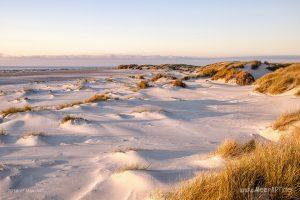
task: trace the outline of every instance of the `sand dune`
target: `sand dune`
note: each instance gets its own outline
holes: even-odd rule
[[[224,166],[224,160],[220,157],[211,154],[224,139],[229,138],[245,141],[253,138],[264,140],[276,140],[277,135],[269,131],[268,126],[280,113],[300,108],[300,98],[288,93],[283,95],[273,96],[253,92],[254,86],[239,86],[205,78],[186,80],[187,88],[173,87],[165,77],[153,83],[150,80],[157,71],[142,70],[138,73],[144,74],[145,80],[149,80],[151,87],[137,90],[136,86],[140,80],[129,76],[133,74],[131,70],[118,71],[111,69],[112,77],[108,79],[102,73],[94,74],[86,73],[86,77],[68,80],[46,80],[36,83],[32,82],[0,85],[0,111],[13,107],[20,108],[30,104],[32,110],[10,114],[0,119],[0,130],[5,130],[5,134],[0,134],[0,164],[4,166],[0,173],[0,191],[2,199],[148,199],[159,190],[166,190],[183,181],[191,178],[201,171],[220,169]],[[267,72],[262,64],[262,70],[254,71],[248,66],[244,67],[257,79]],[[106,94],[109,98],[101,101],[85,102],[95,94]],[[167,71],[180,79],[188,73],[184,71]],[[74,118],[63,122],[68,115]],[[61,109],[56,109],[63,104],[68,105]]]

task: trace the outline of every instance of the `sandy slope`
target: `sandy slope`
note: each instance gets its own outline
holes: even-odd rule
[[[113,76],[113,81],[106,81],[104,76],[98,74],[88,78],[88,82],[81,85],[81,80],[66,80],[13,84],[0,86],[4,94],[0,95],[0,109],[2,110],[11,106],[23,106],[29,104],[33,106],[47,106],[51,109],[32,112],[20,113],[0,119],[0,128],[6,131],[7,135],[0,136],[0,157],[3,168],[0,172],[0,199],[140,199],[147,198],[158,189],[166,188],[194,176],[200,170],[216,169],[223,166],[223,159],[208,155],[226,138],[236,138],[242,140],[247,140],[253,137],[260,138],[260,134],[281,112],[300,108],[300,100],[293,95],[268,96],[252,92],[253,86],[240,87],[202,79],[186,81],[188,88],[184,89],[171,87],[163,81],[158,81],[154,87],[136,92],[131,90],[139,80],[128,78],[128,73],[133,73],[125,70]],[[106,93],[120,100],[111,100],[104,102],[85,104],[59,110],[55,110],[55,105],[86,99],[97,92]],[[84,120],[60,124],[61,119],[67,115],[82,117]],[[40,135],[23,136],[31,132],[44,133]],[[149,77],[152,72],[143,72]]]

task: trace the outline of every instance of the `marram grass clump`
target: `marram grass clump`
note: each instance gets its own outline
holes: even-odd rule
[[[137,84],[137,88],[140,89],[145,89],[150,87],[149,83],[146,81],[141,81]]]
[[[165,195],[165,199],[172,200],[207,200],[218,199],[222,200],[269,199],[280,199],[284,200],[295,199],[300,196],[300,139],[300,131],[298,131],[288,137],[286,137],[277,143],[257,143],[253,151],[237,158],[236,159],[228,160],[225,168],[218,172],[213,172],[201,173],[194,179],[185,183],[179,188],[172,192],[170,192]]]
[[[282,114],[273,124],[273,126],[272,126],[274,130],[278,130],[282,131],[287,129],[290,126],[294,124],[292,123],[299,122],[300,120],[300,110],[298,110],[296,111]],[[298,128],[300,128],[299,126]]]
[[[237,141],[232,139],[230,139],[223,141],[222,145],[219,146],[215,153],[216,154],[221,156],[225,158],[231,158],[239,156],[244,155],[247,153],[249,153],[255,150],[257,143],[255,140],[251,140],[247,142],[243,143],[237,142]]]
[[[9,115],[9,114],[13,114],[21,112],[25,112],[33,110],[32,109],[32,107],[28,105],[25,106],[20,108],[15,107],[11,107],[5,110],[1,111],[2,116],[5,117]]]
[[[300,64],[293,64],[289,66],[284,68],[281,68],[272,73],[267,74],[256,81],[256,86],[255,90],[262,93],[275,94],[280,94],[288,91],[298,87],[300,86]]]
[[[110,99],[110,97],[108,95],[104,94],[96,94],[94,95],[88,99],[83,102],[88,103],[93,103],[102,101],[106,101]]]

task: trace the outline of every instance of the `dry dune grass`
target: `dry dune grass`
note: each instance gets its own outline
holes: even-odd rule
[[[238,70],[234,68],[224,68],[220,70],[212,77],[212,80],[224,79],[225,81],[226,82],[227,82],[234,78],[235,76],[238,72]]]
[[[62,104],[57,107],[58,110],[70,107],[74,107],[73,106],[82,104],[84,102],[78,101],[74,101],[76,102]]]
[[[249,85],[255,82],[255,78],[248,72],[243,70],[241,70],[236,74],[235,79],[236,77],[236,84],[241,85]]]
[[[179,87],[186,88],[187,86],[183,81],[179,80],[174,80],[170,83],[175,87]]]
[[[261,61],[251,61],[247,62],[239,61],[236,61],[232,62],[221,62],[208,65],[197,70],[197,75],[196,75],[184,77],[184,81],[193,78],[199,78],[203,77],[210,78],[210,76],[212,80],[224,79],[226,81],[224,82],[229,82],[231,80],[235,79],[238,73],[241,72],[245,65],[250,65],[252,69],[256,69],[261,65]],[[242,85],[247,85],[252,83],[253,81],[250,82]]]
[[[245,143],[240,143],[234,140],[227,139],[229,140],[225,140],[223,144],[216,150],[215,154],[217,154],[225,158],[230,158],[240,156],[251,152],[255,150],[256,144],[257,143],[255,140],[251,140]]]
[[[77,101],[69,103],[62,104],[57,106],[56,109],[60,110],[61,109],[72,107],[76,105],[79,105],[87,103],[93,103],[101,101],[106,101],[110,99],[110,96],[109,96],[105,94],[96,94],[91,97],[83,101]]]
[[[69,115],[68,115],[62,119],[61,122],[62,124],[67,122],[69,121],[82,120],[80,121],[86,120],[80,117],[73,116]]]
[[[153,82],[155,82],[161,78],[172,79],[170,80],[174,80],[178,79],[174,76],[169,74],[163,74],[159,73],[155,75],[151,78],[152,83]]]
[[[272,73],[266,75],[256,81],[256,86],[255,90],[262,93],[277,94],[279,94],[288,91],[297,87],[300,85],[300,64],[294,64],[284,68],[281,68]]]
[[[216,199],[233,200],[256,199],[295,199],[300,196],[300,143],[299,137],[300,133],[299,131],[287,139],[282,140],[278,143],[257,144],[253,152],[242,156],[237,159],[231,160],[229,161],[224,169],[219,172],[211,172],[200,174],[195,180],[187,183],[174,192],[166,195],[166,199],[177,200],[207,200]],[[261,191],[262,190],[267,190],[267,192]],[[276,187],[277,191],[273,188]]]
[[[116,173],[121,173],[126,171],[141,170],[148,170],[151,164],[145,165],[146,164],[141,164],[135,163],[137,164],[128,165],[120,168],[116,170]]]
[[[32,107],[28,105],[25,106],[21,108],[12,107],[2,111],[1,112],[4,118],[5,117],[9,115],[9,114],[13,114],[21,112],[25,112],[33,110],[32,109]]]
[[[284,130],[288,127],[292,125],[294,123],[298,121],[300,121],[300,110],[298,110],[296,111],[282,114],[273,124],[273,129],[276,130],[280,130],[280,131]]]
[[[295,94],[296,96],[300,96],[300,88]]]
[[[150,87],[148,82],[146,81],[140,81],[137,85],[138,89],[145,89]]]
[[[83,102],[88,103],[93,103],[101,101],[107,101],[109,98],[110,97],[105,94],[96,94]]]
[[[295,128],[291,134],[282,135],[278,142],[271,142],[263,143],[252,140],[246,143],[241,144],[233,140],[227,140],[217,149],[216,153],[224,157],[234,159],[228,159],[225,168],[217,172],[208,172],[199,174],[196,178],[183,184],[180,188],[166,194],[162,197],[169,200],[205,200],[218,199],[222,200],[267,199],[280,199],[285,200],[300,198],[300,128]],[[286,126],[291,125],[290,121],[300,121],[300,111],[296,111],[291,114],[281,116],[275,123]]]

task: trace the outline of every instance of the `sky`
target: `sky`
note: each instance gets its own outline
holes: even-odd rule
[[[266,55],[300,55],[300,0],[294,0],[165,0],[0,0],[0,56],[22,56],[103,55],[143,55],[211,57]]]

